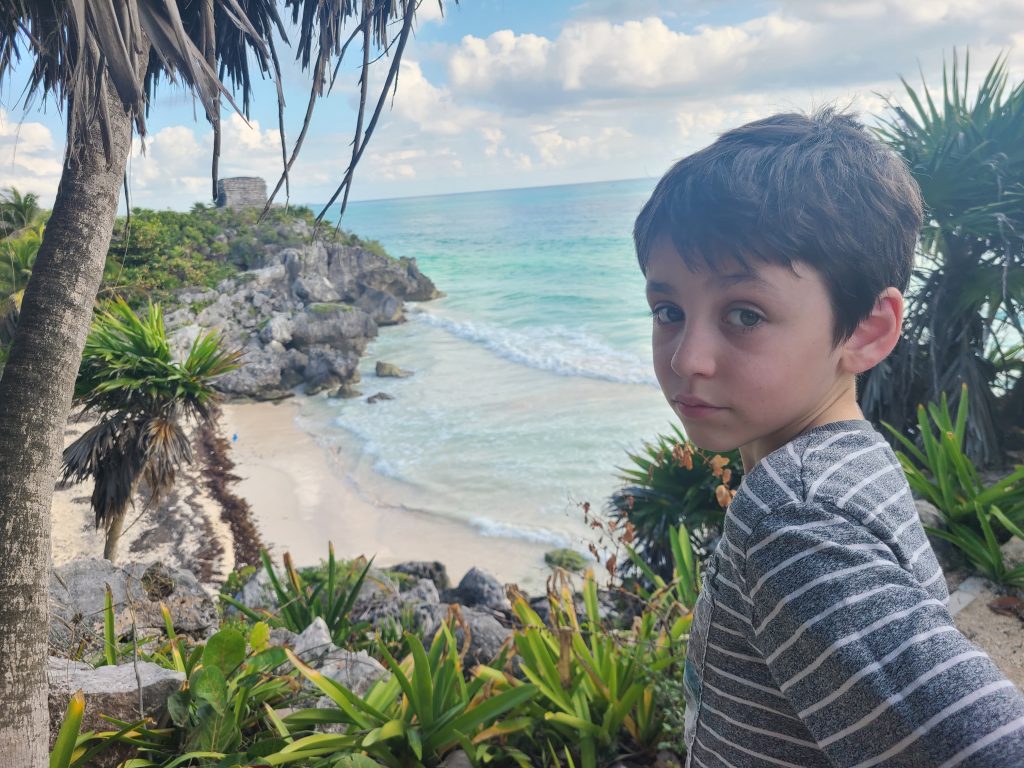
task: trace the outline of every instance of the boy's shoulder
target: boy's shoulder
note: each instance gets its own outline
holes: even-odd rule
[[[906,509],[913,504],[906,478],[894,453],[881,434],[867,420],[847,420],[834,422],[809,429],[762,459],[745,477],[728,513],[740,529],[771,528],[798,523],[808,509],[826,510],[832,514],[839,514],[853,522],[869,526],[877,520]]]

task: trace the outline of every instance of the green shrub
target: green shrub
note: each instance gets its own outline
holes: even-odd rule
[[[951,417],[946,395],[942,394],[940,402],[918,407],[917,413],[920,448],[889,424],[885,425],[907,452],[897,451],[897,455],[911,487],[918,496],[932,503],[945,520],[947,530],[928,527],[928,532],[952,543],[964,553],[972,565],[994,582],[1024,586],[1024,566],[1010,570],[1005,568],[1000,543],[1013,535],[1024,538],[1021,527],[1024,522],[1024,466],[1018,466],[1013,472],[992,485],[985,485],[964,449],[965,432],[968,421],[968,396],[964,384],[955,419]]]
[[[672,434],[658,436],[654,443],[645,443],[642,452],[627,454],[634,466],[620,469],[619,478],[628,484],[614,493],[609,502],[609,511],[617,526],[628,530],[627,540],[655,573],[665,579],[671,578],[673,565],[671,530],[681,526],[688,530],[698,557],[706,557],[721,531],[724,512],[742,478],[742,463],[737,451],[720,454],[705,452],[688,441],[677,426],[672,426]],[[635,562],[622,563],[628,572],[636,572]]]
[[[535,695],[534,686],[523,685],[494,694],[485,677],[478,676],[465,681],[459,651],[448,623],[436,635],[428,651],[414,634],[407,639],[412,653],[401,663],[385,651],[385,661],[392,675],[377,682],[364,697],[358,697],[342,685],[310,668],[289,652],[289,657],[298,670],[336,705],[336,709],[300,710],[282,719],[292,736],[300,736],[288,746],[295,762],[325,754],[364,752],[385,767],[438,766],[446,754],[459,746],[468,752],[472,765],[495,759],[494,749],[489,742],[530,727],[529,718],[500,719],[518,708]],[[317,734],[301,735],[328,722],[347,726],[344,735]],[[510,751],[501,750],[502,757],[511,757]],[[516,760],[521,766],[530,764]]]
[[[277,600],[279,610],[275,613],[258,612],[243,605],[232,597],[222,592],[220,599],[255,621],[265,620],[272,625],[286,628],[292,632],[301,633],[318,617],[322,618],[327,626],[334,643],[345,648],[351,644],[366,645],[365,634],[370,625],[365,622],[353,622],[350,613],[370,570],[372,562],[360,558],[346,565],[338,563],[335,558],[333,544],[329,544],[329,558],[323,566],[301,571],[295,568],[289,552],[283,556],[284,573],[278,574],[265,550],[261,551],[261,558]]]

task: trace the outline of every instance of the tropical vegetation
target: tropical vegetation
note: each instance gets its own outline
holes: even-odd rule
[[[183,673],[187,683],[169,697],[162,722],[109,720],[110,730],[80,733],[82,697],[73,697],[53,755],[54,765],[84,767],[89,759],[115,744],[131,749],[127,767],[162,766],[294,765],[315,768],[342,766],[439,766],[456,750],[463,750],[473,765],[568,766],[592,768],[630,757],[648,764],[672,736],[665,724],[682,720],[681,703],[663,694],[661,682],[679,675],[693,603],[681,604],[677,597],[695,598],[695,592],[675,592],[677,582],[693,590],[692,574],[679,573],[655,595],[645,595],[646,606],[633,621],[628,615],[616,623],[604,613],[593,574],[585,575],[581,594],[575,593],[568,573],[559,570],[548,585],[549,618],[544,621],[520,593],[513,594],[514,634],[495,657],[468,670],[455,633],[464,627],[460,611],[454,609],[431,639],[406,632],[399,657],[350,614],[366,576],[365,561],[335,563],[332,550],[319,569],[285,569],[290,586],[274,586],[275,611],[226,616],[219,630],[203,642],[193,643],[175,633],[169,612],[164,608],[166,631],[136,650],[140,658]],[[293,620],[285,617],[298,605],[343,606],[334,616],[336,625],[361,626],[365,646],[388,671],[361,695],[313,668],[289,650],[271,642],[271,626]],[[113,610],[109,601],[101,665],[125,656],[114,631]],[[684,529],[676,541],[688,551],[689,538]],[[311,708],[310,688],[325,699]],[[337,577],[342,573],[358,573],[355,583]],[[276,575],[268,557],[263,566]]]
[[[144,480],[149,504],[154,503],[173,486],[178,467],[192,458],[191,440],[185,429],[186,423],[212,423],[217,394],[210,384],[214,378],[237,367],[241,351],[227,350],[219,336],[211,331],[197,337],[181,363],[174,358],[166,332],[160,305],[152,303],[141,317],[119,296],[98,313],[86,343],[74,394],[74,404],[81,407],[80,416],[93,416],[98,420],[63,451],[63,482],[94,481],[91,502],[97,526],[105,529],[104,558],[114,561],[125,517],[140,480]]]
[[[1006,463],[1006,450],[1024,448],[1024,327],[1021,320],[1024,301],[1024,113],[1024,81],[1011,86],[1005,56],[999,57],[973,88],[969,56],[964,58],[962,70],[955,51],[951,65],[944,68],[941,91],[935,94],[924,82],[918,91],[903,80],[908,105],[894,103],[880,130],[881,137],[904,157],[921,188],[927,211],[919,248],[919,263],[908,293],[903,338],[892,356],[864,377],[861,404],[868,419],[887,422],[912,439],[917,437],[917,404],[938,400],[944,393],[954,405],[965,391],[971,405],[965,435],[965,454],[982,466]]]
[[[66,121],[65,157],[54,205],[19,311],[17,327],[0,380],[0,523],[0,622],[6,640],[0,648],[0,687],[9,693],[0,702],[0,744],[11,745],[6,761],[27,768],[42,768],[46,761],[46,599],[50,545],[49,511],[69,405],[100,284],[134,134],[143,135],[154,92],[164,78],[186,88],[196,96],[213,131],[212,184],[217,182],[223,101],[247,113],[256,79],[268,76],[277,83],[282,154],[288,157],[279,187],[289,194],[288,172],[305,137],[317,99],[326,94],[339,72],[358,72],[359,103],[349,161],[331,204],[338,198],[344,211],[357,166],[394,88],[420,0],[371,0],[361,3],[315,0],[210,0],[206,2],[147,0],[53,3],[13,0],[0,6],[0,79],[7,79],[17,66],[30,68],[24,100],[54,98]],[[298,65],[311,74],[309,99],[302,127],[290,152],[285,131],[280,55],[287,44],[283,16],[291,16]],[[379,62],[385,73],[372,94],[370,70]],[[340,66],[349,50],[362,62],[356,68]]]

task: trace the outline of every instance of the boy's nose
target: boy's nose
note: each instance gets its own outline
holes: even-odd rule
[[[702,330],[695,324],[689,323],[679,336],[671,361],[672,370],[680,377],[687,378],[696,376],[709,377],[713,375],[715,370],[715,342],[712,334],[706,330]]]

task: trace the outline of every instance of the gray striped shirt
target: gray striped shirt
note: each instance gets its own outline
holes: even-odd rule
[[[949,591],[920,523],[907,481],[890,447],[866,420],[837,422],[811,429],[763,459],[747,474],[726,515],[723,536],[706,569],[689,639],[685,679],[687,706],[686,740],[689,766],[818,768],[828,766],[999,767],[1024,766],[1024,698],[987,656],[957,631],[945,606]]]

